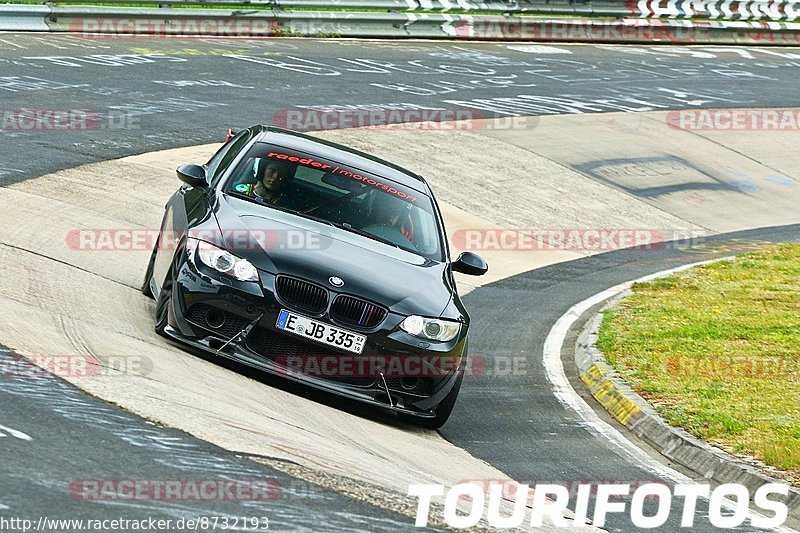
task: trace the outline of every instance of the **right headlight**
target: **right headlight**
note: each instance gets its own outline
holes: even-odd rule
[[[258,273],[254,266],[247,260],[238,257],[223,249],[219,248],[204,241],[194,240],[198,250],[198,256],[203,264],[219,272],[236,278],[241,281],[259,281]]]
[[[430,340],[441,341],[450,341],[460,333],[461,323],[453,321],[423,317],[415,315],[410,315],[400,324],[400,328],[412,335]]]

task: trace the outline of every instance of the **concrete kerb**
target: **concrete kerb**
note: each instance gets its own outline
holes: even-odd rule
[[[694,437],[684,430],[668,425],[648,402],[632,389],[607,362],[603,354],[596,346],[603,311],[612,307],[632,292],[628,289],[617,294],[587,320],[578,336],[575,346],[574,355],[579,377],[595,399],[617,421],[664,456],[697,474],[716,483],[738,483],[744,485],[752,493],[761,486],[768,483],[783,483],[784,481],[764,474],[756,467]],[[789,516],[786,526],[796,528],[800,525],[800,489],[791,487],[785,501],[789,509]]]

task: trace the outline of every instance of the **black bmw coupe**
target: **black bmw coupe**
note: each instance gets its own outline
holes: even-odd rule
[[[295,132],[256,125],[233,136],[205,165],[184,164],[176,171],[184,184],[168,201],[157,243],[150,259],[142,290],[156,300],[155,331],[171,339],[311,386],[394,411],[401,417],[424,427],[438,428],[448,419],[457,398],[466,367],[469,316],[457,293],[453,272],[481,276],[488,268],[483,259],[468,251],[451,261],[440,210],[425,179],[407,170],[362,152]]]

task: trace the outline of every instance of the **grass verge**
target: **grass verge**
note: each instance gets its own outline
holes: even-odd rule
[[[682,427],[692,434],[735,454],[753,457],[781,471],[781,476],[800,487],[800,245],[786,244],[692,269],[658,280],[634,285],[633,294],[605,313],[599,334],[598,346],[612,366],[672,425]]]

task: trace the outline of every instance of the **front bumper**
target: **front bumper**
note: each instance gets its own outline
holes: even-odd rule
[[[261,271],[261,283],[241,282],[218,274],[186,257],[176,272],[166,333],[175,340],[213,354],[237,361],[273,375],[375,406],[417,417],[433,418],[435,408],[453,388],[466,363],[466,328],[449,343],[427,343],[400,330],[397,325],[406,317],[389,312],[381,324],[370,330],[336,324],[326,312],[312,318],[367,336],[363,354],[357,355],[308,340],[278,329],[275,324],[282,308],[305,316],[309,315],[279,300],[275,293],[275,276]]]

